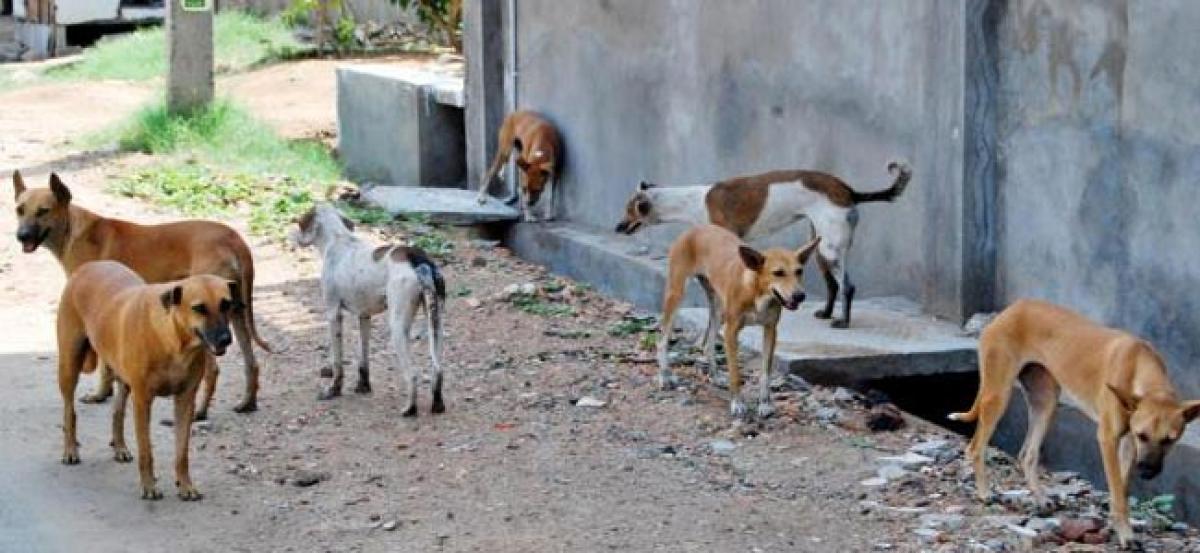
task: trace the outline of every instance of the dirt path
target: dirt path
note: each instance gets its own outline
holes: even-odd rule
[[[81,466],[59,465],[61,404],[54,377],[53,314],[64,277],[49,253],[21,254],[14,239],[10,193],[0,194],[0,370],[7,393],[0,414],[0,551],[694,551],[1004,550],[1030,541],[1005,527],[1028,519],[971,502],[955,457],[962,441],[916,420],[901,432],[872,434],[862,428],[863,409],[855,401],[826,390],[778,392],[781,415],[762,424],[731,425],[722,391],[694,383],[667,394],[657,390],[636,336],[613,337],[606,331],[630,309],[512,258],[504,251],[461,240],[444,266],[451,293],[447,326],[448,414],[429,417],[427,383],[421,391],[422,417],[399,418],[402,388],[381,320],[372,337],[374,394],[316,402],[327,332],[318,314],[315,255],[252,239],[257,265],[256,309],[263,335],[284,351],[265,356],[259,413],[238,416],[231,411],[243,383],[238,352],[227,354],[211,421],[195,428],[192,474],[206,497],[201,503],[138,500],[135,468],[111,461],[108,448],[109,406],[80,405]],[[151,88],[117,83],[33,87],[0,97],[0,171],[22,167],[38,185],[48,170],[58,171],[73,188],[78,202],[106,214],[146,221],[171,219],[171,214],[99,192],[105,180],[146,162],[145,157],[79,153],[63,141],[119,120],[152,94]],[[333,133],[332,62],[315,61],[273,67],[224,81],[222,87],[293,137]],[[892,487],[865,487],[859,482],[876,474],[880,455],[902,454],[916,442],[941,436],[947,440],[936,466],[901,472]],[[544,301],[570,306],[576,316],[556,317],[525,313],[497,293],[509,284],[534,282]],[[170,430],[156,426],[153,437],[159,474],[169,491]],[[956,522],[953,530],[914,535],[918,515],[942,513]],[[699,381],[694,369],[678,370],[685,384]],[[602,400],[603,408],[576,405],[585,396]],[[347,351],[355,352],[356,329],[349,328]],[[169,404],[160,400],[154,418],[166,417]]]

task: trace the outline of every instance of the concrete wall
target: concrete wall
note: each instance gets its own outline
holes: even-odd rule
[[[998,291],[1003,301],[1029,296],[1050,299],[1149,338],[1166,355],[1174,380],[1188,396],[1200,396],[1200,296],[1196,292],[1200,277],[1200,90],[1200,42],[1182,39],[1200,26],[1200,4],[1187,0],[1124,2],[1016,0],[1007,3],[995,29],[1000,53],[997,111],[1001,163]]]
[[[517,106],[541,111],[561,128],[567,154],[562,183],[568,220],[599,229],[612,228],[636,182],[646,179],[665,184],[688,184],[781,168],[813,168],[834,172],[861,190],[887,186],[886,163],[897,156],[908,159],[916,169],[911,189],[894,205],[865,204],[850,267],[862,296],[901,295],[920,300],[931,312],[961,317],[962,225],[963,3],[953,0],[915,0],[907,2],[756,0],[750,2],[609,0],[578,2],[522,0],[517,3]],[[806,230],[774,239],[794,247],[808,235]],[[660,232],[654,236],[663,245],[674,232]]]

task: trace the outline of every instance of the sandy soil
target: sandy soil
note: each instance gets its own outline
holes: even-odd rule
[[[448,413],[430,417],[427,384],[423,384],[419,419],[399,418],[403,387],[380,320],[372,338],[373,394],[316,401],[327,344],[315,280],[319,267],[315,254],[252,238],[257,267],[256,309],[261,332],[283,351],[265,356],[259,412],[241,416],[231,411],[243,384],[236,347],[226,357],[211,422],[195,427],[192,474],[206,496],[200,503],[139,500],[134,467],[112,462],[107,444],[109,406],[80,406],[81,466],[59,465],[61,404],[54,377],[53,316],[64,277],[49,253],[21,254],[12,234],[11,194],[0,196],[0,299],[0,371],[7,383],[0,420],[0,550],[9,551],[489,551],[732,551],[1003,550],[1033,543],[987,520],[1006,507],[976,505],[956,472],[907,471],[911,484],[869,489],[859,482],[876,474],[879,455],[902,454],[916,442],[942,436],[951,456],[937,463],[956,469],[961,439],[913,418],[901,432],[871,433],[863,428],[864,408],[827,390],[778,392],[781,415],[761,423],[731,423],[724,391],[700,383],[693,368],[679,368],[683,388],[660,393],[636,336],[610,337],[608,329],[630,311],[629,306],[573,286],[496,249],[460,237],[454,254],[443,261],[451,295],[447,325]],[[59,171],[74,188],[78,202],[108,215],[153,222],[174,217],[152,207],[101,193],[106,178],[146,162],[145,157],[76,152],[68,139],[115,122],[147,98],[151,89],[117,82],[42,86],[0,96],[0,169],[22,168],[38,184],[49,170]],[[224,80],[220,86],[291,136],[333,136],[332,61],[312,61],[273,67]],[[500,294],[507,285],[530,282],[545,291],[543,300],[571,305],[576,316],[550,317],[524,313]],[[912,532],[925,512],[969,516],[957,529],[929,537]],[[168,490],[172,440],[168,428],[154,427],[158,472]],[[575,405],[584,396],[604,401],[602,408]],[[356,329],[347,326],[347,351],[355,352]],[[159,401],[155,418],[167,415],[169,403]],[[417,363],[428,366],[421,343]],[[1011,470],[999,482],[1013,483]]]

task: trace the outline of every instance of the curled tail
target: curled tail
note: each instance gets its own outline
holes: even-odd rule
[[[851,190],[852,199],[855,204],[871,202],[893,201],[902,194],[907,187],[912,175],[912,171],[908,164],[902,161],[891,161],[888,166],[888,171],[894,178],[892,185],[885,190],[870,192],[860,192]]]
[[[273,349],[262,339],[257,330],[253,309],[253,292],[254,270],[253,260],[247,248],[243,244],[242,248],[236,248],[238,260],[238,270],[241,282],[239,287],[243,296],[242,300],[245,310],[246,325],[253,341],[261,348],[269,353],[274,353]]]

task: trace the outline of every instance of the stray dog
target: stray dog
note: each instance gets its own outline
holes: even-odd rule
[[[518,190],[524,220],[530,222],[538,220],[531,210],[545,191],[547,198],[542,204],[542,219],[549,221],[555,218],[557,211],[555,188],[558,174],[558,165],[561,161],[561,145],[558,133],[554,126],[535,112],[529,111],[517,111],[506,117],[499,131],[499,141],[496,155],[491,165],[481,180],[478,198],[480,204],[485,202],[492,181],[510,158],[514,146],[518,151],[516,163],[523,176],[518,187],[514,187],[511,194],[504,202],[511,204],[518,199]]]
[[[828,290],[826,306],[814,314],[817,318],[830,319],[840,289],[844,299],[841,317],[832,321],[833,328],[849,328],[851,308],[856,289],[849,277],[846,266],[848,254],[859,217],[856,205],[867,202],[892,201],[903,193],[911,178],[911,169],[903,162],[891,162],[887,169],[895,177],[889,189],[873,192],[857,192],[837,177],[824,173],[804,170],[776,171],[696,186],[664,187],[642,182],[627,203],[624,216],[615,229],[617,233],[632,234],[643,226],[667,222],[680,222],[696,224],[711,223],[725,228],[747,241],[772,234],[802,219],[810,220],[814,234],[822,238],[817,254],[817,260]]]
[[[782,308],[795,311],[804,300],[803,268],[808,258],[822,240],[819,236],[797,251],[774,248],[761,253],[747,245],[729,230],[713,225],[699,225],[688,230],[673,243],[668,254],[668,276],[664,297],[658,346],[659,382],[664,390],[672,385],[668,355],[674,315],[684,295],[687,279],[694,276],[703,278],[713,292],[715,303],[710,302],[710,320],[719,316],[722,322],[731,397],[730,412],[735,417],[744,416],[746,408],[740,397],[741,382],[738,357],[738,334],[745,325],[760,325],[764,327],[762,349],[763,367],[757,412],[760,417],[769,417],[774,411],[769,395],[769,384],[775,346],[777,325]],[[715,376],[716,360],[715,352],[716,328],[710,321],[705,349],[709,377]]]
[[[232,341],[229,320],[241,298],[237,283],[212,275],[199,275],[173,282],[149,285],[133,271],[116,261],[85,262],[72,274],[63,292],[57,316],[58,376],[64,409],[64,464],[79,464],[74,393],[80,372],[92,372],[100,361],[113,370],[118,381],[112,424],[112,446],[116,462],[132,461],[123,435],[127,399],[132,396],[142,499],[161,499],[154,474],[149,427],[152,400],[158,396],[174,396],[176,445],[175,474],[179,497],[188,502],[202,497],[191,481],[189,469],[189,440],[194,412],[196,391],[207,368],[215,363],[214,355],[221,356]]]
[[[236,231],[220,223],[194,220],[156,225],[144,225],[103,217],[74,204],[70,190],[55,173],[50,175],[49,188],[27,189],[19,172],[14,172],[13,181],[19,226],[16,236],[26,254],[43,245],[53,253],[69,277],[81,264],[98,260],[113,260],[124,264],[148,282],[164,282],[201,274],[213,274],[236,282],[242,295],[231,315],[232,325],[244,358],[246,378],[245,396],[233,410],[241,414],[257,410],[258,368],[250,340],[270,353],[270,348],[259,336],[254,323],[252,304],[254,265],[250,250]],[[102,365],[98,390],[81,400],[87,403],[103,403],[112,393],[112,374],[107,365]],[[206,377],[204,397],[196,414],[197,420],[205,420],[220,369],[213,362]]]
[[[1030,489],[1040,503],[1046,500],[1037,476],[1040,447],[1051,422],[1061,390],[1076,400],[1098,425],[1097,435],[1110,494],[1111,515],[1122,547],[1126,547],[1133,536],[1128,514],[1127,487],[1130,471],[1136,466],[1140,478],[1151,479],[1159,474],[1165,456],[1184,431],[1186,425],[1200,413],[1200,401],[1181,401],[1169,380],[1162,358],[1150,344],[1125,332],[1101,326],[1073,312],[1045,302],[1022,300],[1003,311],[982,332],[979,349],[980,388],[970,412],[949,414],[951,420],[977,423],[975,434],[966,451],[974,465],[977,497],[986,501],[989,495],[984,454],[991,436],[1008,403],[1014,382],[1020,382],[1030,411],[1027,433],[1019,458]]]
[[[402,415],[408,417],[417,415],[417,381],[419,372],[409,357],[409,331],[418,308],[423,307],[428,315],[430,354],[434,373],[432,391],[432,413],[445,412],[442,392],[443,374],[440,361],[442,346],[445,282],[437,266],[419,248],[404,246],[373,246],[354,235],[352,223],[329,204],[320,203],[300,218],[294,239],[301,246],[318,246],[323,260],[321,286],[326,315],[330,328],[330,371],[321,374],[334,377],[331,385],[319,393],[319,399],[330,399],[340,395],[343,383],[342,354],[342,310],[358,316],[360,347],[356,393],[369,393],[369,348],[371,317],[387,310],[392,345],[406,371],[409,388],[409,402]]]

